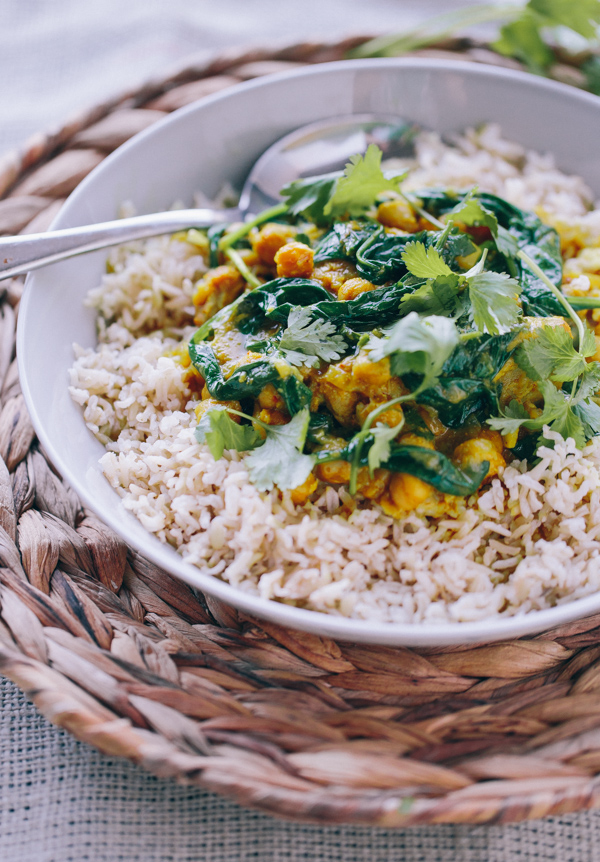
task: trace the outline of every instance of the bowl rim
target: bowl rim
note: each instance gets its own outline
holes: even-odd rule
[[[116,506],[110,511],[105,510],[52,443],[36,405],[23,364],[26,322],[30,312],[33,282],[42,276],[43,269],[27,275],[17,326],[17,357],[22,391],[35,431],[49,459],[90,510],[115,531],[124,541],[153,563],[191,586],[249,614],[279,625],[346,642],[395,646],[424,647],[494,642],[542,632],[600,611],[600,592],[549,608],[467,622],[440,622],[396,623],[351,618],[300,608],[244,592],[211,574],[209,570],[186,563],[175,550],[148,531],[149,544],[128,535],[122,500],[113,488]],[[406,57],[347,60],[311,65],[243,82],[178,109],[134,136],[106,157],[71,193],[48,229],[72,226],[68,218],[71,206],[86,196],[88,187],[102,171],[181,117],[236,95],[291,79],[333,74],[341,70],[415,69],[457,72],[476,77],[512,80],[530,87],[566,95],[600,109],[600,99],[594,95],[555,81],[536,77],[524,72],[465,61]]]

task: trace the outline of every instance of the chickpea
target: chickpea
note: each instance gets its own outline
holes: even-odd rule
[[[429,498],[433,490],[433,486],[414,476],[404,473],[397,473],[392,475],[389,487],[389,494],[392,502],[397,509],[408,512],[415,509]]]
[[[494,438],[490,439],[482,435],[462,443],[454,449],[453,457],[461,467],[476,467],[485,461],[489,462],[489,468],[483,482],[498,474],[499,470],[506,465],[502,452],[503,445],[501,437],[498,433],[499,441]]]
[[[305,504],[309,497],[316,489],[318,485],[318,481],[316,477],[313,473],[310,473],[305,482],[293,489],[291,493],[292,502],[296,505],[301,505]]]
[[[275,223],[268,223],[262,227],[260,231],[254,232],[250,237],[252,246],[263,264],[272,267],[275,263],[275,256],[281,247],[292,240],[296,233],[296,229],[292,226]]]
[[[338,291],[338,300],[343,301],[351,300],[364,293],[374,290],[376,286],[367,280],[359,277],[349,279],[342,284]]]
[[[413,233],[418,229],[418,219],[410,205],[402,200],[389,200],[382,203],[378,206],[377,215],[377,220],[382,224],[389,227],[398,228]]]
[[[245,288],[245,281],[236,268],[228,265],[224,265],[211,270],[197,282],[193,298],[193,302],[197,309],[194,322],[200,324],[211,317],[219,310],[232,302]]]
[[[313,265],[314,251],[308,246],[303,243],[297,242],[288,242],[279,249],[274,256],[274,260],[277,266],[277,277],[309,277],[313,271]]]

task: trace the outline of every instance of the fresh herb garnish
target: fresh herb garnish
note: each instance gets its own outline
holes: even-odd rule
[[[585,361],[595,353],[596,348],[594,336],[586,330],[582,321],[563,296],[531,259],[522,250],[518,255],[529,268],[546,281],[548,286],[557,296],[575,325],[578,335],[578,346],[576,350],[571,334],[562,327],[545,327],[536,338],[525,342],[516,354],[517,361],[530,379],[535,382],[544,400],[543,410],[540,415],[531,418],[522,405],[512,401],[501,415],[487,420],[490,426],[504,434],[515,434],[521,427],[531,431],[539,431],[546,425],[564,437],[572,437],[580,448],[588,438],[600,432],[600,410],[590,398],[600,387],[600,363]],[[569,393],[557,388],[552,381],[559,383],[571,382],[571,389]]]
[[[501,28],[499,38],[491,45],[497,52],[521,60],[528,68],[537,73],[545,73],[556,59],[553,47],[548,41],[548,34],[560,27],[565,27],[590,40],[596,40],[596,25],[600,24],[600,0],[530,0],[524,6],[513,3],[499,3],[468,5],[430,19],[413,30],[386,36],[380,36],[361,45],[349,53],[349,57],[383,57],[398,56],[444,40],[461,30],[478,24],[492,22],[505,22]]]
[[[348,347],[342,335],[336,333],[336,327],[332,322],[319,319],[314,319],[310,308],[296,307],[290,311],[287,326],[283,333],[279,342],[279,348],[285,358],[291,365],[298,366],[305,365],[313,367],[319,364],[319,360],[326,362],[331,362],[339,360]]]
[[[375,144],[369,144],[364,156],[356,155],[351,157],[342,177],[338,179],[333,194],[324,208],[324,214],[328,216],[342,216],[347,215],[351,217],[361,216],[374,204],[377,197],[384,191],[392,191],[398,193],[406,173],[394,176],[386,176],[381,169],[382,152]]]
[[[276,485],[282,490],[295,488],[303,484],[308,477],[315,463],[314,456],[302,454],[309,425],[310,415],[308,408],[304,408],[291,419],[288,424],[279,426],[264,426],[267,433],[267,438],[263,445],[255,449],[245,458],[250,480],[260,491],[269,491]]]
[[[224,406],[216,406],[205,413],[195,429],[195,437],[198,443],[207,443],[214,459],[218,460],[222,457],[225,450],[233,449],[239,451],[246,451],[254,448],[262,443],[262,438],[259,432],[250,425],[237,424],[231,417]]]
[[[432,246],[428,248],[421,242],[409,242],[402,253],[402,258],[408,270],[415,276],[419,278],[434,279],[440,276],[452,275],[453,273],[449,266],[445,263],[438,250]]]
[[[468,287],[472,319],[475,326],[479,332],[495,335],[506,332],[517,323],[521,310],[518,300],[521,290],[519,283],[507,274],[483,270],[485,262],[485,253],[475,266],[464,275],[454,273],[442,258],[440,252],[433,247],[426,248],[422,242],[408,243],[402,257],[410,273],[416,277],[429,279],[421,298],[426,298],[431,306],[437,279],[441,277],[447,278],[443,284],[446,300],[454,312],[457,306],[452,300],[452,288],[456,296],[463,285]],[[414,301],[414,293],[406,298],[406,302]],[[466,205],[471,208],[478,204],[472,201]],[[437,306],[441,305],[438,299]]]
[[[373,427],[375,421],[391,407],[409,400],[414,400],[418,394],[435,384],[444,364],[458,343],[459,338],[455,323],[448,318],[432,316],[423,319],[413,312],[396,324],[385,339],[374,339],[370,357],[374,362],[389,356],[392,373],[399,376],[411,371],[422,376],[421,383],[413,392],[390,400],[379,406],[368,416],[360,431],[353,438],[354,450],[351,465],[350,493],[356,493],[357,479],[363,445],[370,434],[374,436],[374,451],[368,462],[371,472],[389,457],[391,441],[402,428],[403,422],[391,429],[386,425],[379,431]]]
[[[310,416],[308,408],[302,408],[287,425],[271,426],[238,410],[217,405],[204,415],[194,431],[197,442],[207,444],[215,460],[220,459],[227,448],[242,451],[253,450],[245,461],[251,482],[261,491],[271,490],[276,485],[282,490],[294,489],[306,480],[314,465],[314,457],[302,454],[308,428]],[[237,424],[227,413],[232,413],[258,424],[266,434],[264,442],[260,433],[250,425]]]
[[[335,217],[347,215],[351,217],[361,216],[373,205],[380,194],[385,191],[399,192],[400,185],[406,174],[385,176],[381,168],[382,151],[372,143],[363,156],[359,155],[352,156],[343,174],[334,173],[312,178],[296,180],[283,188],[281,193],[287,204],[287,211],[293,215],[302,215],[320,226],[330,223]]]

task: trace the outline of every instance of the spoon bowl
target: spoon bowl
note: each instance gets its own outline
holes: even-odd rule
[[[281,201],[280,188],[299,178],[342,170],[351,155],[365,152],[370,143],[376,143],[388,157],[409,154],[412,127],[398,118],[373,114],[363,114],[339,117],[302,126],[273,143],[256,162],[244,183],[238,207],[223,209],[199,208],[155,213],[73,228],[0,239],[0,280],[17,276],[73,256],[128,242],[195,227],[204,229],[217,222],[238,222]]]

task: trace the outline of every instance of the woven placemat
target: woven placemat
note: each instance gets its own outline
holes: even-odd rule
[[[274,814],[312,822],[404,826],[413,824],[507,822],[600,806],[600,614],[533,638],[483,646],[414,650],[347,645],[250,619],[211,598],[200,596],[134,552],[85,509],[55,473],[38,445],[20,390],[14,352],[14,330],[23,283],[3,283],[0,318],[0,671],[24,690],[47,718],[103,752],[126,757],[156,774],[198,784]],[[334,44],[300,44],[277,51],[251,50],[200,63],[87,111],[56,131],[38,136],[0,164],[0,234],[45,230],[70,190],[114,148],[170,111],[243,80],[306,63],[340,59],[365,37]],[[471,40],[456,39],[419,53],[519,66]],[[579,84],[584,80],[576,65],[555,64],[553,76]]]

